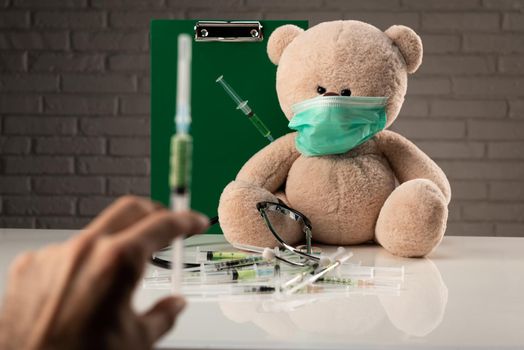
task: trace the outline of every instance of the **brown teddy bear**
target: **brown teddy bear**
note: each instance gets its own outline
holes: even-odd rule
[[[313,240],[323,244],[350,245],[375,240],[391,253],[406,257],[421,257],[432,251],[440,243],[445,231],[451,192],[449,183],[443,171],[413,143],[397,133],[384,129],[390,126],[398,116],[407,88],[407,73],[414,73],[421,64],[423,48],[420,37],[408,27],[395,25],[383,32],[369,24],[358,21],[346,20],[321,23],[305,31],[293,25],[284,25],[273,32],[268,41],[267,52],[271,61],[278,65],[276,85],[280,106],[295,132],[283,136],[258,152],[242,168],[234,181],[227,185],[221,196],[218,210],[221,226],[228,241],[259,246],[275,246],[276,241],[257,211],[256,204],[261,201],[282,202],[306,215],[311,220]],[[289,244],[296,244],[304,239],[304,233],[291,227],[292,219],[278,223],[280,233]]]

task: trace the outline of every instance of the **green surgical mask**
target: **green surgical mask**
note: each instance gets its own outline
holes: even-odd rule
[[[316,156],[345,153],[366,141],[385,128],[386,122],[386,97],[319,96],[293,105],[292,110],[294,115],[288,126],[298,132],[295,142],[296,146],[300,153],[306,156]]]

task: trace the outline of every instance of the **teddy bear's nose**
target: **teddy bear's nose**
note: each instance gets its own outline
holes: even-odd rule
[[[327,92],[322,95],[324,96],[339,96],[339,94],[332,92]]]

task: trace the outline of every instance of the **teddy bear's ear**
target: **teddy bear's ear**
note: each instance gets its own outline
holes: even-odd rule
[[[423,48],[421,39],[411,28],[401,25],[393,25],[386,30],[385,33],[394,43],[398,48],[406,63],[408,73],[414,73],[418,68],[422,62]]]
[[[271,62],[277,65],[284,50],[297,36],[301,34],[304,30],[294,25],[289,25],[280,26],[270,35],[267,46],[267,52]]]

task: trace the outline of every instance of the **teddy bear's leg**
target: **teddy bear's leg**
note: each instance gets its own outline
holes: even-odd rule
[[[406,257],[422,257],[431,252],[440,242],[444,234],[446,226],[448,211],[445,199],[438,187],[432,181],[425,179],[414,179],[401,184],[389,195],[381,210],[377,222],[375,232],[377,241],[390,252],[396,255]]]
[[[238,243],[264,247],[273,247],[277,245],[277,242],[263,220],[256,207],[257,202],[265,201],[278,202],[277,196],[263,188],[254,185],[244,181],[236,180],[226,186],[221,196],[218,211],[220,224],[226,238],[230,243]],[[288,244],[295,244],[301,240],[303,236],[300,231],[295,229],[296,225],[293,221],[286,217],[275,213],[268,213],[272,223],[277,231]]]

